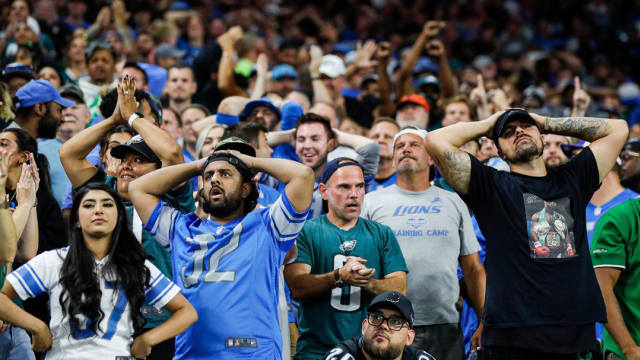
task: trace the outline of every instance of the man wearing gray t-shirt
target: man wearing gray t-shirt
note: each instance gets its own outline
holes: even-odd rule
[[[462,269],[465,284],[477,314],[480,319],[484,303],[486,275],[478,254],[480,247],[476,239],[468,209],[458,195],[429,184],[429,157],[422,141],[428,132],[407,127],[395,136],[393,144],[393,163],[398,175],[396,184],[366,195],[361,216],[388,226],[392,229],[399,243],[409,270],[407,277],[407,295],[415,307],[415,344],[429,352],[437,359],[462,359],[464,355],[463,340],[459,316],[456,306],[460,293],[457,271],[458,261]],[[479,346],[482,324],[474,334],[472,348]]]

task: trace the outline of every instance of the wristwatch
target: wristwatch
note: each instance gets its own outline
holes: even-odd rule
[[[334,287],[341,288],[345,287],[346,285],[346,284],[340,277],[339,272],[339,268],[338,268],[334,270],[334,277],[336,280],[334,286]]]

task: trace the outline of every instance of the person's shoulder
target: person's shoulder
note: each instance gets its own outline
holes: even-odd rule
[[[426,352],[426,351],[414,346],[407,346],[409,347],[405,347],[403,353],[402,360],[437,360],[432,355]]]
[[[632,198],[619,204],[615,206],[606,212],[603,216],[611,218],[628,217],[626,216],[636,217],[640,212],[640,198]]]
[[[324,355],[323,359],[326,360],[341,359],[350,360],[354,360],[358,359],[358,354],[360,347],[359,337],[349,339],[337,344]]]
[[[387,187],[379,187],[374,191],[367,193],[365,196],[366,199],[377,199],[382,198],[400,193],[398,186],[394,184]]]
[[[358,217],[358,226],[361,226],[366,229],[373,234],[380,234],[389,232],[393,233],[392,229],[388,226],[381,223],[377,221],[371,220],[362,217]]]

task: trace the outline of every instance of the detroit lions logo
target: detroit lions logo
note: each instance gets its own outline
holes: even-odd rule
[[[355,248],[357,241],[358,240],[350,240],[342,243],[339,248],[343,253],[348,254]]]

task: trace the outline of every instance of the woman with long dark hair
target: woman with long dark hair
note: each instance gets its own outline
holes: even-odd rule
[[[34,349],[42,351],[53,343],[52,349],[47,353],[46,359],[112,359],[118,356],[146,357],[153,346],[182,332],[197,320],[197,312],[180,293],[178,287],[162,275],[158,269],[145,259],[143,248],[127,225],[127,214],[124,204],[116,192],[104,183],[90,183],[80,188],[74,198],[69,227],[69,247],[43,253],[9,275],[0,296],[0,319],[24,328],[32,334]],[[49,293],[51,313],[50,331],[41,321],[20,309],[9,300],[19,296],[22,300],[45,293]],[[171,313],[171,317],[161,325],[149,331],[142,333],[144,319],[140,310],[145,300],[158,309],[165,308]]]

